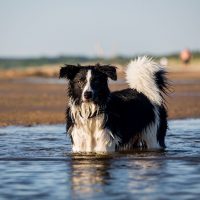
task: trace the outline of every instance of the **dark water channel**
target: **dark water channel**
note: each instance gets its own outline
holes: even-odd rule
[[[187,120],[178,120],[170,121],[170,129],[167,136],[167,149],[163,152],[146,152],[116,153],[105,155],[91,155],[72,154],[69,139],[65,134],[65,125],[38,126],[30,127],[12,126],[0,128],[0,199],[114,199],[153,199],[200,199],[200,119],[189,119]]]

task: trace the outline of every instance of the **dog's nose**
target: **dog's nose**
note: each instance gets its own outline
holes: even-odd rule
[[[85,92],[84,93],[84,98],[88,100],[92,98],[93,95],[91,91],[87,91]]]

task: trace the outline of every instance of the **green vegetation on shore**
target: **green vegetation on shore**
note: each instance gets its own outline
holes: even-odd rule
[[[80,64],[88,63],[94,63],[101,62],[99,63],[119,64],[123,65],[128,63],[131,59],[135,58],[137,56],[117,56],[109,58],[90,57],[84,56],[60,56],[56,57],[49,57],[29,58],[0,58],[0,69],[22,68],[32,67],[48,65],[61,65],[65,63],[72,64],[82,63]],[[165,57],[171,60],[179,60],[179,55],[180,54],[177,53],[173,54],[156,56],[154,55],[150,55],[148,56],[153,57],[156,59],[160,59],[161,57]],[[193,60],[200,60],[200,51],[194,51],[193,53],[192,51]]]

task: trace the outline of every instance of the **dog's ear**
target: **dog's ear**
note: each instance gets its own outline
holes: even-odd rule
[[[63,68],[62,66],[60,70],[60,74],[59,78],[67,78],[68,80],[72,80],[79,71],[80,70],[80,66],[78,65],[79,66],[73,65],[69,65],[65,64]]]
[[[105,75],[113,80],[117,80],[116,66],[115,68],[115,66],[105,65],[100,65],[98,64],[95,66],[97,70],[105,74]]]

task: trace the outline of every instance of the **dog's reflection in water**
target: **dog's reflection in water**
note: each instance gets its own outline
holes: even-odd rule
[[[153,190],[152,186],[148,181],[153,178],[148,174],[152,174],[153,171],[158,172],[163,168],[163,163],[154,160],[148,159],[137,159],[133,159],[133,157],[130,159],[125,156],[120,154],[114,156],[110,155],[85,155],[78,154],[72,156],[71,169],[71,185],[72,195],[76,197],[96,197],[99,195],[106,195],[105,192],[108,191],[116,193],[120,191],[127,191],[130,193],[134,193],[138,188],[143,187],[143,190]],[[144,184],[146,185],[144,189]]]
[[[72,172],[71,173],[71,178],[72,190],[74,194],[81,195],[92,195],[93,193],[100,192],[102,186],[108,184],[108,181],[111,179],[109,171],[110,165],[112,160],[110,156],[105,155],[99,156],[89,155],[85,156],[79,155],[74,155],[72,159],[72,163],[71,168]]]

